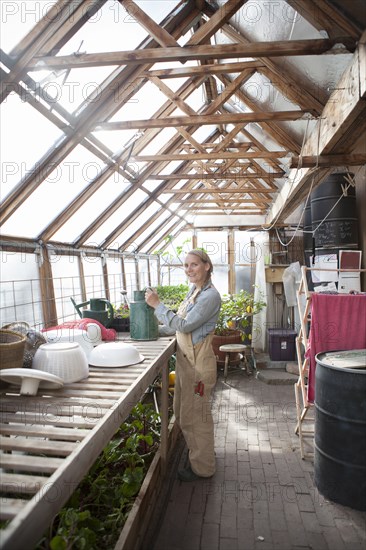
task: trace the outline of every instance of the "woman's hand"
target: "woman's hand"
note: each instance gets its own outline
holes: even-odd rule
[[[160,303],[160,301],[157,293],[155,290],[148,288],[145,293],[145,300],[147,304],[155,309]]]

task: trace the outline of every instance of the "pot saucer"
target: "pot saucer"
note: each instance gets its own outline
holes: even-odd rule
[[[6,369],[0,370],[0,379],[11,384],[20,385],[20,394],[25,395],[36,395],[39,388],[44,389],[58,389],[64,386],[64,381],[59,377],[54,375],[40,370],[20,368],[14,368],[10,369]]]

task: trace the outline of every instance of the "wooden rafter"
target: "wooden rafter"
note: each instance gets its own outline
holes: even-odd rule
[[[204,0],[188,0],[179,4],[159,27],[133,0],[118,0],[149,35],[137,50],[55,57],[60,49],[103,4],[106,0],[76,0],[72,2],[72,17],[66,17],[66,7],[70,16],[69,0],[59,0],[55,6],[58,16],[51,24],[49,15],[33,29],[5,59],[6,72],[1,69],[3,99],[13,88],[20,96],[25,91],[28,103],[65,133],[64,139],[41,159],[38,173],[28,174],[2,203],[2,222],[6,221],[48,175],[80,143],[108,165],[49,225],[37,238],[47,242],[105,182],[116,171],[130,181],[128,187],[97,219],[93,220],[74,244],[80,247],[138,188],[146,191],[144,184],[153,179],[163,182],[132,211],[132,218],[125,219],[104,239],[103,246],[110,246],[122,231],[150,205],[156,202],[169,214],[159,228],[170,223],[169,234],[186,222],[186,214],[210,215],[223,213],[249,215],[262,214],[279,194],[275,179],[284,177],[281,159],[292,153],[291,168],[296,169],[296,181],[288,195],[289,183],[285,185],[267,219],[279,221],[298,204],[314,170],[318,182],[330,167],[359,165],[365,162],[365,155],[351,154],[353,144],[352,133],[363,133],[366,127],[365,96],[365,41],[357,49],[358,69],[354,63],[348,81],[339,82],[333,113],[330,104],[322,111],[327,99],[325,90],[312,91],[309,83],[299,82],[286,65],[276,64],[276,56],[335,54],[354,51],[361,32],[327,0],[288,0],[316,29],[328,31],[329,39],[264,42],[252,43],[235,29],[231,18],[245,4],[245,0],[228,0],[219,9]],[[101,100],[91,104],[88,97],[73,114],[36,93],[28,94],[33,85],[27,70],[53,68],[53,62],[59,71],[90,66],[120,64],[101,85]],[[146,120],[115,124],[108,121],[150,80],[168,99],[153,116]],[[272,86],[298,107],[298,111],[265,113],[245,95],[243,83],[256,72],[268,79]],[[93,133],[97,129],[144,129],[143,133],[135,142],[132,157],[127,150],[118,154],[108,149]],[[305,113],[320,118],[321,139],[319,144],[313,133],[308,139],[302,151],[293,134],[279,122],[297,120]],[[277,144],[271,152],[251,134],[248,122],[258,122],[266,135]],[[149,146],[169,126],[175,127],[176,133],[162,145],[156,155],[143,154]],[[161,208],[134,233],[136,239],[146,230],[148,234],[139,248],[154,240],[154,233],[148,229],[161,215]],[[150,70],[154,63],[196,60],[202,65],[169,69]],[[208,101],[195,111],[190,105],[190,96],[205,87]],[[202,143],[193,134],[202,125],[216,125],[212,136]],[[173,92],[163,80],[172,78],[186,78],[185,84]],[[220,30],[234,43],[212,45],[210,40]],[[165,174],[164,170],[173,160],[181,163],[172,173]],[[183,47],[177,41],[191,29],[192,35]],[[252,112],[237,112],[238,101]],[[178,180],[187,180],[183,188],[173,189]],[[361,90],[357,103],[353,84]],[[147,163],[137,170],[132,167],[135,162]],[[241,57],[255,57],[250,61],[233,61]],[[350,91],[350,99],[341,89],[344,84]],[[224,85],[222,93],[218,94],[217,81]],[[178,108],[187,116],[173,116]],[[236,136],[247,143],[232,142]],[[235,126],[229,133],[226,126],[230,124]],[[164,201],[158,197],[165,193]]]
[[[147,31],[149,35],[155,39],[158,44],[163,47],[180,47],[178,43],[170,33],[165,29],[159,25],[150,17],[132,0],[119,0],[121,4],[130,16],[135,20]]]
[[[241,180],[258,179],[271,180],[275,178],[280,178],[284,175],[282,173],[244,174],[236,173],[232,172],[226,173],[219,173],[213,172],[209,174],[198,173],[194,174],[191,173],[187,174],[183,173],[167,174],[152,174],[149,179],[162,180],[190,180],[194,179],[209,180],[219,181],[221,180],[232,179]]]
[[[205,152],[203,153],[193,153],[195,154],[188,153],[176,154],[176,153],[168,155],[164,154],[150,155],[140,155],[136,156],[132,155],[130,158],[136,162],[143,162],[170,161],[179,160],[183,162],[186,160],[196,160],[194,161],[209,159],[217,160],[217,155],[213,152]],[[240,152],[226,151],[219,154],[221,159],[241,159],[262,158],[269,159],[286,157],[288,153],[287,151],[265,151],[247,152],[244,154]]]
[[[95,126],[94,131],[112,131],[132,129],[159,128],[187,126],[195,126],[219,124],[235,124],[239,123],[246,124],[253,122],[280,121],[292,121],[301,119],[305,113],[302,111],[298,110],[296,111],[258,112],[211,115],[175,116],[158,119],[147,119],[111,122],[100,123]]]
[[[229,188],[225,187],[215,188],[210,188],[200,187],[202,188],[178,189],[172,189],[164,190],[161,194],[171,193],[176,194],[183,194],[183,195],[188,193],[193,194],[201,193],[216,194],[220,193],[233,194],[243,194],[249,192],[255,194],[260,193],[271,194],[275,193],[273,189],[262,189],[258,190],[251,187],[247,188],[242,187],[240,188]]]
[[[219,63],[207,64],[199,66],[177,68],[167,69],[153,70],[146,72],[143,76],[148,78],[157,77],[161,79],[166,79],[188,77],[192,77],[204,74],[211,74],[212,75],[226,73],[224,74],[239,73],[248,69],[253,69],[257,70],[265,66],[263,62],[256,61],[249,61],[233,63]]]
[[[353,52],[356,46],[356,41],[348,36],[337,39],[318,39],[283,41],[271,41],[242,44],[203,45],[177,48],[159,48],[135,50],[130,50],[122,52],[112,52],[59,56],[55,57],[47,56],[38,58],[34,57],[28,64],[28,70],[79,68],[102,66],[140,64],[175,61],[184,61],[190,59],[225,59],[245,57],[271,57],[320,55],[326,52],[337,54],[342,52],[338,50],[332,51],[333,45],[343,43],[346,51]]]
[[[366,154],[330,154],[332,155],[295,156],[291,157],[289,167],[292,168],[304,167],[308,168],[325,167],[348,166],[360,166],[366,163]]]
[[[56,147],[52,147],[41,161],[36,172],[28,174],[14,189],[6,198],[1,205],[1,223],[7,220],[30,195],[66,157],[89,131],[91,125],[97,121],[113,115],[118,106],[128,101],[133,95],[135,90],[129,84],[143,72],[149,69],[151,65],[147,65],[136,68],[132,66],[118,69],[101,85],[102,98],[97,102],[89,103],[78,118],[74,127]],[[197,14],[191,8],[189,1],[183,9],[178,9],[176,17],[170,17],[166,24],[168,29],[174,29],[176,33],[180,23],[184,20],[184,29],[187,25],[187,16],[192,25]],[[116,100],[116,89],[118,93],[118,104]]]

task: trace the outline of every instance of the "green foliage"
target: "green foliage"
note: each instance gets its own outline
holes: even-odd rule
[[[118,306],[112,303],[114,315],[114,318],[129,318],[130,316],[130,311],[129,307],[126,303],[122,303]]]
[[[230,295],[223,295],[219,317],[216,325],[215,334],[220,335],[227,334],[230,330],[237,329],[243,331],[251,325],[252,316],[262,310],[266,305],[262,298],[254,301],[254,293],[249,292],[241,289],[239,293]]]
[[[178,285],[174,285],[158,286],[156,289],[160,299],[164,304],[174,311],[176,311],[188,292],[190,286],[183,284]]]
[[[66,505],[56,517],[49,534],[44,537],[37,546],[37,550],[70,550],[100,550],[100,548],[114,548],[134,500],[139,491],[148,468],[151,463],[160,441],[160,415],[149,405],[138,403],[133,409],[127,421],[122,424],[114,437],[105,448]]]

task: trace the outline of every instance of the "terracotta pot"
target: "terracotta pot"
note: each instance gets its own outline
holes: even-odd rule
[[[231,330],[233,331],[228,331],[228,334],[222,335],[213,335],[212,347],[216,357],[218,366],[223,366],[225,362],[225,353],[219,351],[220,345],[231,344],[242,344],[242,336],[240,331],[236,330]],[[230,365],[236,365],[240,363],[240,355],[241,354],[237,353],[230,358]]]

